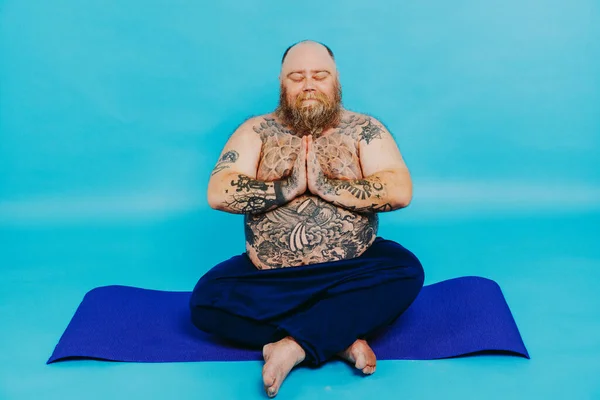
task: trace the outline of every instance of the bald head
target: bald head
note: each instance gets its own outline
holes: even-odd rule
[[[303,40],[305,41],[298,42],[288,47],[285,51],[282,58],[282,64],[283,64],[289,51],[294,47],[298,45],[309,43],[312,43],[320,45],[324,47],[325,48],[332,59],[335,60],[334,54],[333,53],[331,49],[326,45],[322,43],[309,40]]]
[[[329,47],[321,43],[307,40],[295,44],[286,49],[282,58],[282,77],[294,70],[328,70],[333,76],[337,71],[333,53]]]

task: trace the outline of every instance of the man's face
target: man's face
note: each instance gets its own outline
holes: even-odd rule
[[[305,134],[325,129],[336,123],[341,109],[341,88],[339,83],[337,70],[334,62],[324,47],[313,43],[299,44],[291,49],[282,67],[280,78],[281,86],[279,110],[288,124],[298,133]]]

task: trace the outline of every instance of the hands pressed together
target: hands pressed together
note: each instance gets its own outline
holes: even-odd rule
[[[305,193],[307,189],[314,195],[322,195],[323,185],[328,181],[317,158],[313,143],[312,136],[308,135],[302,138],[302,142],[300,148],[299,153],[293,166],[291,174],[288,178],[288,185],[293,199],[294,198]]]

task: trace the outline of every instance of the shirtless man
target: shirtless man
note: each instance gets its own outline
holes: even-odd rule
[[[350,362],[365,374],[372,374],[376,368],[376,356],[365,339],[391,323],[410,306],[423,285],[423,268],[414,255],[397,243],[377,237],[378,212],[387,212],[405,207],[411,202],[412,186],[410,175],[394,139],[384,126],[373,117],[345,110],[341,105],[341,87],[333,54],[327,46],[307,40],[292,46],[284,53],[280,77],[280,104],[273,113],[249,119],[238,128],[226,143],[209,182],[208,199],[211,208],[244,215],[246,252],[214,267],[197,284],[190,301],[192,320],[199,329],[244,344],[263,347],[263,380],[266,393],[273,398],[292,368],[304,361],[317,365],[336,355]]]

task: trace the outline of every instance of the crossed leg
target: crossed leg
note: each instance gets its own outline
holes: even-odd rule
[[[195,299],[190,302],[193,323],[201,330],[253,347],[262,347],[265,362],[262,373],[266,393],[271,397],[276,395],[286,377],[294,367],[303,362],[319,365],[336,356],[348,361],[365,374],[372,374],[376,368],[376,357],[366,340],[375,332],[389,325],[410,306],[420,291],[424,277],[423,270],[417,259],[406,252],[388,246],[385,262],[373,264],[357,275],[354,268],[351,275],[337,276],[336,283],[317,296],[312,292],[304,304],[291,311],[271,317],[254,318],[249,315],[239,315],[253,309],[251,305],[236,309],[225,309],[229,303],[202,299],[203,285],[218,285],[223,279],[210,280],[198,285],[194,291]],[[212,287],[207,291],[213,296],[217,293],[226,293],[229,299],[241,293],[250,292],[257,296],[255,304],[265,304],[260,296],[264,291],[264,286],[258,287],[255,279],[241,274],[232,288]],[[289,283],[288,276],[275,272],[267,276],[277,276],[277,284]],[[278,294],[282,300],[290,296],[287,291]],[[264,285],[266,275],[260,275],[260,285]],[[292,271],[282,271],[282,274],[288,274]]]

